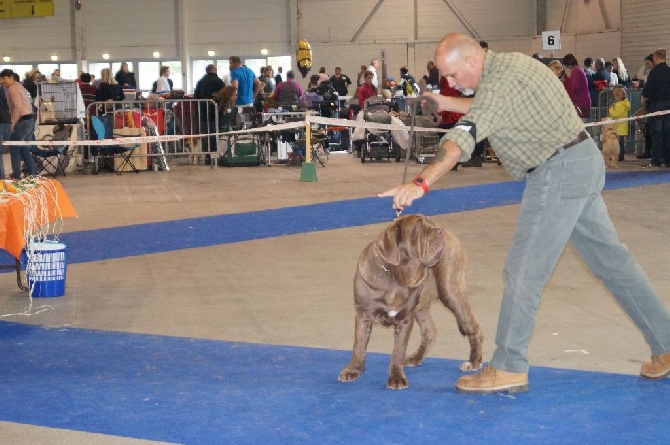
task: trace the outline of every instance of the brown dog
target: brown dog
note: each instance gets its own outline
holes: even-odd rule
[[[602,154],[606,167],[611,168],[618,168],[618,161],[620,149],[619,140],[614,123],[607,123],[602,126]]]
[[[437,226],[423,215],[407,215],[399,218],[383,231],[376,240],[369,244],[360,255],[354,281],[354,298],[356,310],[355,327],[355,338],[352,359],[339,374],[338,381],[352,381],[358,378],[365,368],[365,354],[373,323],[378,321],[385,326],[394,326],[395,342],[392,354],[387,387],[391,389],[404,389],[409,385],[403,367],[420,365],[436,336],[436,329],[430,313],[430,305],[437,298],[454,313],[461,334],[468,337],[471,349],[469,360],[461,365],[461,370],[477,370],[481,365],[483,336],[469,304],[465,280],[465,254],[460,242],[453,234]],[[415,318],[421,330],[421,343],[417,351],[406,359],[406,349]]]

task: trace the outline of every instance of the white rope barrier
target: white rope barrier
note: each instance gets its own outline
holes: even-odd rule
[[[42,140],[38,141],[3,141],[3,145],[14,146],[64,146],[98,146],[119,145],[137,143],[151,143],[175,141],[196,138],[202,138],[214,136],[224,136],[245,134],[264,133],[302,128],[309,124],[316,124],[328,126],[363,128],[378,130],[401,130],[408,131],[409,125],[385,124],[336,118],[329,118],[318,116],[306,115],[304,120],[286,123],[266,125],[259,127],[236,131],[212,133],[154,136],[125,136],[112,139],[65,141]],[[585,123],[585,127],[593,127],[625,122],[670,114],[670,110],[663,110],[638,116],[618,119],[612,119],[606,118],[600,121]],[[445,133],[451,130],[434,127],[415,127],[414,132],[434,132]],[[277,117],[281,117],[281,113],[277,113]]]

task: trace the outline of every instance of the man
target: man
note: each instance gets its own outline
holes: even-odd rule
[[[300,102],[300,98],[303,96],[303,92],[299,84],[294,80],[295,78],[294,72],[291,70],[286,73],[286,81],[278,84],[275,89],[274,94],[274,98],[278,106],[283,107],[297,106]]]
[[[127,89],[136,89],[136,81],[134,73],[129,72],[129,66],[127,62],[123,62],[119,71],[115,74],[115,79],[122,88]]]
[[[378,80],[377,69],[379,65],[379,60],[377,59],[372,59],[369,66],[366,70],[373,74],[372,80],[372,84],[376,90],[379,88],[379,84]]]
[[[216,106],[212,101],[214,94],[225,86],[223,81],[218,77],[216,65],[210,64],[206,68],[206,74],[197,82],[194,94],[194,99],[200,99],[199,104],[199,116],[200,130],[201,134],[212,134],[212,135],[202,139],[202,148],[203,152],[217,152],[217,139],[215,134],[211,133],[217,133],[216,111]],[[205,160],[205,164],[211,164],[211,159],[210,155],[206,155]]]
[[[278,66],[277,71],[277,73],[274,78],[275,82],[275,86],[279,85],[283,80],[282,74],[283,72],[283,68],[280,66]]]
[[[0,72],[0,80],[6,88],[6,94],[7,102],[10,114],[11,128],[11,133],[8,140],[15,141],[30,141],[34,137],[35,125],[35,121],[33,113],[33,109],[28,92],[15,77],[14,72],[10,69],[5,69]],[[20,146],[12,145],[10,148],[10,156],[12,168],[12,178],[17,180],[21,179],[21,159],[25,162],[30,175],[37,175],[38,173],[36,165],[30,153],[30,146],[26,145]]]
[[[594,72],[593,65],[594,63],[593,58],[589,57],[586,57],[583,62],[584,66],[583,68],[587,76],[587,78],[592,78],[595,74],[595,70]]]
[[[393,207],[400,210],[425,194],[431,186],[460,160],[468,160],[476,142],[488,137],[504,167],[514,178],[527,180],[516,227],[504,268],[504,287],[496,338],[497,347],[488,366],[478,373],[460,378],[455,386],[459,391],[474,393],[516,392],[528,390],[528,348],[542,291],[568,241],[572,243],[592,271],[607,287],[643,334],[652,351],[652,361],[642,364],[641,375],[652,380],[670,375],[670,314],[655,293],[638,263],[618,238],[601,195],[605,171],[602,157],[595,142],[589,137],[561,83],[549,68],[522,54],[485,52],[474,39],[460,34],[449,34],[442,39],[435,52],[436,64],[451,86],[460,91],[476,90],[475,98],[461,98],[430,94],[425,96],[426,103],[437,103],[439,109],[466,113],[453,129],[443,137],[434,162],[409,184],[400,185],[378,196],[393,196]]]
[[[399,84],[402,90],[404,96],[419,95],[420,91],[413,76],[409,73],[408,69],[404,66],[400,68],[400,77]]]
[[[605,62],[603,58],[597,58],[595,61],[595,71],[591,81],[589,79],[589,91],[591,98],[591,107],[599,107],[599,97],[601,92],[608,89],[611,77],[609,72],[605,68]]]
[[[666,110],[670,110],[670,69],[666,62],[666,49],[658,49],[653,52],[653,58],[654,66],[648,76],[642,92],[642,102],[646,107],[647,112],[651,113]],[[648,168],[656,168],[670,165],[670,114],[655,116],[647,118],[647,125],[649,130],[651,141],[651,162],[642,166]]]
[[[231,84],[237,88],[238,92],[236,103],[238,107],[252,106],[255,98],[264,86],[260,80],[255,75],[252,70],[245,65],[242,65],[241,60],[239,56],[231,56],[229,59],[229,64],[231,80]]]

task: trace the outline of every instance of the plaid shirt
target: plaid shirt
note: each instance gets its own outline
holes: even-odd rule
[[[462,163],[470,159],[476,142],[488,138],[496,154],[505,168],[514,178],[523,179],[528,169],[542,164],[559,148],[577,138],[584,126],[562,84],[550,69],[532,58],[519,53],[496,53],[488,51],[484,64],[482,76],[470,109],[453,130],[445,134],[442,141],[451,140],[463,150]]]

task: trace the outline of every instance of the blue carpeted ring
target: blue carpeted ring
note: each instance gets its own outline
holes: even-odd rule
[[[400,392],[385,389],[389,356],[369,353],[366,372],[356,382],[338,383],[336,376],[350,358],[350,352],[296,347],[285,347],[74,329],[52,329],[4,322],[0,324],[3,358],[0,362],[0,420],[186,444],[428,444],[666,444],[670,433],[670,417],[665,409],[670,391],[670,380],[649,381],[633,376],[532,367],[530,391],[524,394],[483,396],[458,394],[452,385],[461,374],[455,361],[429,358],[423,366],[406,370],[411,387]]]

